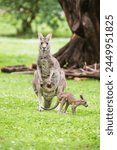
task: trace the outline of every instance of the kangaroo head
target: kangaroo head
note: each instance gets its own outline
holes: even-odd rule
[[[87,101],[86,101],[82,95],[80,95],[81,101],[80,99],[80,104],[86,107],[88,107]]]
[[[49,44],[51,37],[52,39],[52,34],[51,33],[49,34],[45,37],[41,34],[43,33],[39,33],[38,35],[39,41],[39,45],[40,53],[41,55],[45,55],[50,53],[50,42]]]

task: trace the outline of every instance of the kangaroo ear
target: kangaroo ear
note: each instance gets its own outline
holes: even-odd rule
[[[83,97],[84,96],[80,95],[80,98],[83,99]]]
[[[51,33],[47,35],[46,38],[48,41],[52,38],[52,33]]]
[[[38,33],[38,37],[40,41],[45,37],[41,34],[43,33]]]

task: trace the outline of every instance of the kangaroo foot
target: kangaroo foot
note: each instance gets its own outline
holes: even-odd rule
[[[39,105],[38,110],[38,111],[42,112],[44,110],[41,105],[40,107]]]

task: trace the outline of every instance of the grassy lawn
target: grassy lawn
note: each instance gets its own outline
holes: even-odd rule
[[[13,65],[24,64],[29,65],[36,62],[38,51],[38,40],[36,39],[21,39],[0,37],[0,67],[4,66]],[[59,50],[62,46],[70,40],[67,38],[53,38],[51,42],[51,53],[54,53]]]
[[[38,102],[36,96],[33,91],[31,83],[32,81],[32,75],[26,75],[13,73],[9,74],[0,73],[0,150],[99,150],[99,144],[100,139],[99,134],[99,122],[100,118],[99,109],[99,89],[100,83],[96,80],[89,80],[79,81],[67,80],[67,86],[66,91],[72,92],[75,96],[79,97],[82,93],[87,100],[90,107],[86,108],[82,106],[77,109],[77,113],[74,117],[71,113],[71,108],[69,108],[67,114],[59,114],[55,111],[48,111],[38,112],[37,107]],[[37,57],[38,41],[33,39],[31,40],[14,39],[4,38],[0,38],[0,68],[7,65],[11,65],[24,64],[29,65],[35,62]],[[67,39],[52,39],[52,54],[56,51],[69,40]]]

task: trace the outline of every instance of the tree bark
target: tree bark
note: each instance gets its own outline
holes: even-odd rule
[[[60,63],[61,67],[68,68],[76,68],[83,67],[83,66],[86,61],[87,65],[89,65],[95,63],[99,63],[100,59],[100,0],[58,0],[65,14],[68,24],[73,35],[69,42],[55,54],[54,55],[58,60]]]

